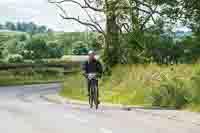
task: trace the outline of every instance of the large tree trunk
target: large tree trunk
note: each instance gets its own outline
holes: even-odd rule
[[[107,16],[106,31],[107,31],[106,33],[107,35],[105,39],[106,43],[105,52],[106,60],[106,64],[110,65],[111,66],[115,65],[115,64],[119,63],[120,52],[118,51],[120,51],[119,40],[119,29],[117,24],[116,23],[116,16],[114,15],[110,16]]]
[[[104,60],[107,66],[111,67],[116,64],[119,63],[119,49],[120,51],[119,42],[119,28],[116,21],[117,18],[115,12],[116,12],[115,8],[116,4],[115,1],[111,1],[105,0],[106,16],[106,30],[105,43],[106,43],[105,47],[105,51],[104,55],[105,59]]]

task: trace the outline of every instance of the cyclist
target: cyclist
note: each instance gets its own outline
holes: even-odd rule
[[[88,54],[89,57],[87,61],[85,63],[84,61],[83,67],[83,71],[84,75],[86,75],[90,73],[95,73],[97,74],[97,78],[101,78],[103,72],[103,68],[101,63],[99,63],[101,62],[97,60],[95,56],[96,56],[95,52],[93,51],[89,51]],[[88,95],[89,97],[90,87],[90,82],[87,78]],[[99,94],[99,88],[97,89],[98,91],[98,96]],[[98,86],[98,79],[97,81],[97,88]],[[100,105],[100,102],[98,98],[98,102]]]

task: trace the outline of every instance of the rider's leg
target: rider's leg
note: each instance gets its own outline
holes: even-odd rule
[[[99,95],[99,83],[97,79],[97,94],[98,100],[98,104],[100,104]]]
[[[87,80],[87,84],[88,96],[90,95],[90,82],[91,81]]]

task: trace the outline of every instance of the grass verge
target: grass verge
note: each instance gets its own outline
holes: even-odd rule
[[[52,68],[44,69],[39,68],[41,69],[19,69],[3,71],[0,71],[0,86],[4,86],[21,85],[38,84],[51,83],[64,81],[63,71],[62,69]]]
[[[181,109],[190,109],[194,111],[200,111],[198,106],[197,106],[200,102],[200,90],[199,92],[200,84],[200,64],[187,64],[167,66],[165,65],[160,66],[155,64],[149,64],[147,65],[119,65],[113,68],[113,73],[111,77],[103,77],[100,82],[100,95],[101,101],[106,102],[117,104],[130,105],[154,106],[167,107]],[[64,89],[60,93],[60,95],[66,97],[74,99],[83,100],[87,100],[87,96],[86,83],[84,77],[79,73],[75,73],[65,78]]]

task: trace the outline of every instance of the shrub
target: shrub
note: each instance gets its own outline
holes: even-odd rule
[[[152,99],[152,104],[153,106],[170,107],[174,107],[178,109],[183,107],[190,102],[189,98],[191,95],[187,89],[187,87],[185,83],[183,81],[175,79],[168,80],[164,79],[166,80],[161,81],[161,84],[159,88],[155,89],[152,90],[152,95],[151,93]]]
[[[2,59],[0,59],[0,63],[4,63],[4,60]]]
[[[22,63],[23,61],[23,56],[18,54],[12,54],[14,55],[10,55],[7,57],[7,61],[10,63]]]
[[[35,58],[34,63],[39,64],[46,64],[48,62],[46,60],[42,59],[36,59]]]
[[[88,51],[87,45],[83,42],[79,41],[78,41],[73,44],[73,48],[72,51],[74,55],[87,55]]]
[[[40,59],[47,58],[48,56],[48,47],[45,40],[42,38],[36,37],[31,38],[28,42],[27,42],[25,46],[25,50],[28,54],[27,56],[26,54],[27,59]],[[31,56],[29,55],[30,53],[31,55]]]
[[[61,70],[59,69],[53,68],[55,69],[51,68],[35,68],[34,71],[37,75],[41,75],[43,77],[47,77],[51,76],[56,77],[62,76],[62,74],[63,74]]]
[[[60,44],[56,42],[50,42],[47,44],[48,48],[48,58],[61,58],[64,53],[64,48],[62,48],[58,45]]]
[[[194,76],[193,76],[191,81],[192,81],[191,89],[192,95],[192,99],[191,99],[193,104],[200,104],[200,72],[198,72],[200,71],[196,72]]]

